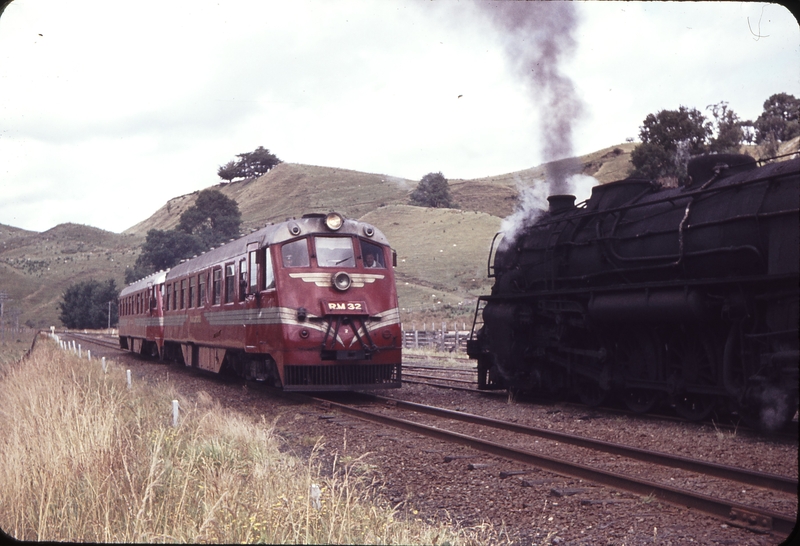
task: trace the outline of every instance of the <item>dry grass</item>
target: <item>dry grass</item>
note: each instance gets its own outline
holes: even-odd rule
[[[401,520],[393,508],[377,502],[374,491],[378,484],[364,482],[363,460],[337,461],[323,474],[315,454],[306,462],[281,453],[270,422],[254,422],[222,408],[208,397],[199,396],[194,404],[179,394],[170,383],[152,385],[136,380],[132,389],[127,389],[124,371],[113,364],[105,375],[96,359],[90,363],[58,348],[54,342],[40,342],[27,360],[3,368],[0,372],[0,459],[0,528],[22,540],[113,542],[214,542],[422,544],[477,544],[492,540],[491,529],[482,527],[466,530]],[[182,409],[179,427],[171,427],[171,400],[178,399]],[[318,485],[321,493],[317,507],[309,494],[313,483]]]

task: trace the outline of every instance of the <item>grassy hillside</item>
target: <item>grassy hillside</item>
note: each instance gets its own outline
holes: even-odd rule
[[[372,223],[387,234],[398,254],[398,288],[403,321],[420,325],[444,320],[468,322],[474,308],[475,296],[489,291],[490,283],[486,276],[486,263],[489,245],[503,218],[514,210],[519,189],[544,178],[545,165],[513,173],[471,180],[450,180],[451,192],[461,209],[430,209],[408,206],[408,195],[419,182],[390,176],[334,168],[284,163],[260,178],[216,186],[221,192],[238,202],[242,214],[244,231],[305,213],[335,210]],[[122,288],[125,268],[132,266],[148,229],[174,229],[183,212],[194,203],[198,192],[172,198],[153,215],[118,235],[84,225],[64,224],[40,234],[8,226],[0,226],[0,291],[6,291],[12,300],[5,308],[19,314],[20,323],[44,327],[58,324],[58,302],[68,285],[91,278],[102,280],[113,278]],[[604,182],[624,177],[632,144],[624,144],[581,157],[583,171]]]
[[[544,179],[545,165],[513,173],[471,180],[450,180],[451,191],[461,210],[423,208],[407,206],[408,196],[418,182],[389,176],[334,168],[284,163],[260,178],[216,186],[226,195],[237,201],[243,216],[243,231],[304,213],[334,210],[370,222],[386,233],[398,254],[398,285],[403,321],[418,325],[446,320],[469,321],[476,296],[489,291],[490,283],[486,276],[486,264],[489,245],[503,218],[514,210],[520,188]],[[0,225],[0,291],[6,291],[12,299],[6,308],[21,310],[20,322],[40,326],[58,325],[58,303],[65,289],[72,283],[91,278],[102,280],[113,278],[122,288],[125,268],[133,264],[148,229],[170,229],[176,226],[181,215],[196,199],[197,192],[171,199],[153,215],[118,235],[87,226],[65,223],[41,234]],[[627,172],[632,144],[621,144],[580,158],[584,172],[603,182],[623,178]]]
[[[403,323],[417,322],[417,326],[443,320],[469,320],[474,310],[476,297],[489,291],[491,285],[486,277],[486,263],[491,240],[500,227],[501,218],[480,212],[451,209],[435,209],[401,205],[391,205],[366,214],[360,219],[379,227],[387,236],[398,255],[396,274]]]
[[[357,218],[383,205],[405,203],[408,191],[414,187],[416,182],[384,175],[364,173],[349,170],[287,163],[282,163],[260,178],[219,185],[215,187],[228,197],[237,201],[242,214],[243,230],[261,227],[268,222],[283,221],[287,218],[310,212],[327,212],[335,210],[353,218]],[[151,217],[123,232],[144,235],[150,229],[171,229],[177,226],[182,213],[194,204],[198,192],[171,199]]]
[[[120,235],[88,226],[75,224],[62,224],[41,233],[0,225],[0,291],[6,292],[11,300],[6,302],[6,323],[14,317],[15,312],[19,312],[19,323],[39,327],[59,326],[58,303],[67,287],[73,283],[92,278],[99,280],[114,278],[119,288],[123,286],[125,267],[133,265],[143,238],[133,235]]]

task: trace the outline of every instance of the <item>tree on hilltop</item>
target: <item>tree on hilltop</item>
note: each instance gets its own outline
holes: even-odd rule
[[[280,159],[262,146],[260,146],[252,152],[237,154],[239,160],[235,161],[230,161],[224,165],[219,167],[218,172],[219,177],[229,182],[236,178],[244,178],[257,177],[267,173],[274,167],[282,162]]]
[[[763,111],[753,124],[756,135],[756,144],[766,144],[767,155],[776,155],[778,148],[778,143],[788,141],[800,134],[800,99],[786,93],[777,93],[769,97],[763,104]]]
[[[644,120],[639,133],[642,142],[631,152],[631,162],[634,168],[632,175],[653,179],[674,178],[682,181],[686,176],[686,163],[691,155],[701,154],[709,150],[707,140],[712,134],[713,125],[696,109],[680,106],[678,110],[662,110],[654,114],[648,114]]]
[[[443,175],[440,171],[436,173],[428,173],[422,178],[416,188],[410,195],[410,203],[413,205],[438,208],[453,208],[457,206],[452,200],[447,179]]]

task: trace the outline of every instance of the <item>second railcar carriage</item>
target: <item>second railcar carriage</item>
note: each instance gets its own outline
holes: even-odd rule
[[[373,226],[334,214],[313,214],[269,226],[175,266],[161,278],[144,279],[155,296],[149,321],[159,323],[163,329],[162,339],[143,337],[141,343],[135,340],[147,332],[121,329],[120,335],[132,349],[153,347],[159,356],[216,373],[227,369],[249,379],[267,381],[286,390],[318,391],[400,387],[401,381],[401,332],[393,268],[397,260],[384,235]],[[135,284],[128,289],[148,290]]]
[[[690,184],[667,190],[647,180],[628,179],[595,187],[586,203],[576,208],[573,196],[550,196],[550,209],[497,249],[494,261],[492,295],[481,297],[469,353],[478,360],[479,387],[545,391],[551,394],[574,393],[591,406],[615,395],[634,411],[643,412],[665,401],[686,418],[702,419],[718,408],[731,407],[747,420],[768,429],[781,427],[796,412],[798,395],[798,338],[800,218],[800,158],[758,167],[754,159],[734,154],[695,157],[689,164]]]

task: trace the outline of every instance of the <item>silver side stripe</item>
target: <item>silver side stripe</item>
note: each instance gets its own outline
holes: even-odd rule
[[[330,286],[332,283],[332,274],[326,273],[290,273],[289,277],[296,279],[300,279],[307,283],[313,283],[321,287]],[[351,281],[351,286],[357,288],[363,287],[364,285],[373,283],[377,280],[385,278],[385,275],[377,274],[360,274],[355,273],[349,274]]]
[[[138,327],[170,326],[182,326],[186,321],[188,315],[184,314],[179,315],[174,315],[163,317],[141,317],[133,319],[134,325]]]
[[[260,309],[242,309],[238,310],[206,312],[202,314],[211,326],[227,326],[269,324],[283,324],[299,326],[325,333],[328,329],[328,323],[323,321],[323,317],[311,314],[307,314],[306,320],[300,322],[297,317],[297,310],[293,308],[278,307]],[[366,331],[371,332],[379,328],[400,323],[400,314],[398,308],[392,308],[370,317],[364,317]],[[152,326],[181,326],[185,324],[188,318],[187,314],[162,317],[142,317],[133,319],[134,325],[139,327]],[[363,328],[359,326],[358,333],[362,338],[366,335]],[[344,345],[341,335],[337,335],[336,343]],[[358,341],[355,335],[350,344],[351,346]]]
[[[234,310],[229,311],[205,312],[204,316],[210,325],[219,326],[231,325],[276,324],[299,324],[297,317],[297,310],[292,308],[280,307],[269,307],[271,308]],[[316,316],[308,314],[308,319],[317,318]]]

